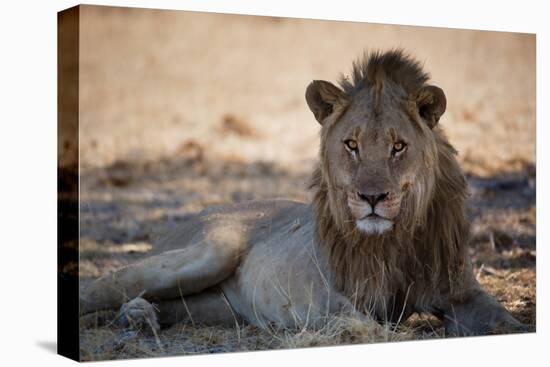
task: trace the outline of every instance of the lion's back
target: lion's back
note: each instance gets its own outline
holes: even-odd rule
[[[309,205],[294,201],[278,199],[262,200],[231,204],[211,206],[204,209],[200,212],[189,216],[183,223],[168,232],[158,240],[152,251],[154,254],[181,248],[200,241],[213,233],[233,235],[238,232],[241,238],[250,246],[259,241],[275,235],[287,225],[311,212]]]

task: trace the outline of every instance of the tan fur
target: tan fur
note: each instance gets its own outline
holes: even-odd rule
[[[431,312],[445,321],[447,331],[454,334],[488,334],[501,326],[511,329],[522,327],[506,310],[484,292],[474,278],[467,254],[469,228],[464,209],[467,192],[466,181],[455,158],[456,152],[437,125],[446,105],[444,93],[440,88],[426,84],[429,78],[416,61],[398,50],[384,53],[367,54],[353,66],[352,80],[341,79],[341,89],[328,82],[314,80],[307,89],[305,99],[321,126],[320,163],[313,173],[310,186],[314,195],[312,205],[285,201],[267,201],[209,208],[193,218],[155,247],[153,256],[95,281],[81,292],[82,313],[114,307],[145,292],[144,298],[160,303],[160,323],[200,320],[204,324],[243,319],[264,328],[276,325],[288,328],[318,326],[334,313],[368,314],[382,321],[398,323],[414,312]],[[387,224],[378,233],[371,233],[368,225],[360,227],[361,220],[375,227],[378,220]],[[398,139],[406,141],[407,148],[397,154],[392,148]],[[357,148],[352,151],[343,144],[350,138],[355,139]],[[362,216],[370,206],[373,216]]]

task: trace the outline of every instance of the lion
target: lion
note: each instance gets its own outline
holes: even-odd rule
[[[446,97],[442,89],[429,83],[429,76],[417,61],[401,49],[366,53],[353,64],[351,78],[340,77],[339,86],[317,79],[307,86],[305,97],[307,104],[321,127],[319,161],[311,177],[312,202],[306,203],[283,200],[255,201],[207,208],[164,237],[154,248],[150,257],[95,280],[80,292],[81,314],[107,309],[120,309],[122,323],[150,316],[153,329],[179,322],[190,322],[208,325],[229,325],[244,321],[265,329],[273,327],[296,329],[322,326],[333,314],[352,314],[358,317],[371,317],[382,323],[398,324],[416,313],[430,313],[443,321],[447,335],[478,335],[506,331],[525,331],[526,327],[481,288],[475,277],[467,251],[470,232],[465,210],[467,183],[456,159],[457,153],[442,131],[439,122],[446,109]]]

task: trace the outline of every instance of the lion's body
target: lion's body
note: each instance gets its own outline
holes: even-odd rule
[[[224,320],[232,322],[233,315],[261,327],[271,324],[286,327],[301,327],[314,325],[331,314],[350,311],[349,302],[329,284],[330,272],[314,241],[315,227],[312,206],[301,203],[281,200],[274,200],[208,208],[188,221],[158,243],[151,258],[157,260],[160,271],[156,275],[148,263],[145,268],[146,278],[141,268],[133,267],[130,275],[136,287],[130,289],[126,287],[124,297],[118,290],[122,288],[120,278],[104,277],[109,285],[97,283],[101,288],[101,298],[89,293],[85,298],[97,300],[104,307],[112,301],[113,306],[123,303],[125,299],[135,297],[144,289],[151,298],[174,299],[176,303],[186,302],[188,307],[193,307],[192,302],[202,303],[194,312],[189,312],[193,321],[221,318],[204,315],[204,309],[213,314],[222,315]],[[195,277],[181,278],[182,261],[196,268],[191,271],[202,271],[201,267],[208,267],[198,283]],[[205,290],[209,292],[208,302],[214,309],[205,306],[204,299],[196,296]],[[165,279],[166,289],[160,288],[158,279]],[[180,306],[180,318],[188,318],[187,310],[182,311]],[[223,296],[231,308],[221,301]],[[93,292],[94,287],[88,287],[87,292]],[[152,284],[148,284],[148,279],[152,279]]]
[[[236,312],[247,321],[262,327],[272,324],[281,327],[300,328],[319,324],[326,316],[343,311],[348,302],[329,282],[330,274],[326,263],[319,252],[314,239],[314,225],[313,212],[310,205],[286,201],[255,202],[244,210],[251,210],[254,216],[266,216],[255,223],[248,249],[232,276],[221,284],[221,289]]]
[[[459,334],[476,334],[492,332],[500,326],[511,328],[521,326],[507,311],[481,289],[474,277],[467,254],[469,227],[464,209],[467,192],[466,181],[455,158],[456,152],[436,125],[445,108],[446,99],[439,88],[426,85],[428,78],[418,64],[399,52],[375,54],[354,67],[354,83],[342,80],[342,91],[328,82],[313,82],[306,93],[306,99],[317,120],[322,124],[320,162],[312,177],[313,202],[308,204],[277,200],[207,208],[156,244],[151,257],[95,281],[81,293],[82,313],[105,308],[115,308],[145,291],[145,297],[159,304],[160,323],[171,323],[183,320],[208,323],[227,322],[242,319],[265,328],[272,324],[289,328],[300,328],[318,325],[334,313],[368,314],[381,321],[396,322],[406,320],[412,312],[430,312],[444,320],[448,331]]]

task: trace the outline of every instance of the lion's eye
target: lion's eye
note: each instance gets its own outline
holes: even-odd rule
[[[394,155],[401,152],[405,149],[406,145],[404,142],[397,142],[393,144],[392,150],[392,154]]]
[[[349,139],[345,141],[344,142],[344,143],[348,150],[353,151],[357,150],[358,146],[357,142],[355,140]]]

